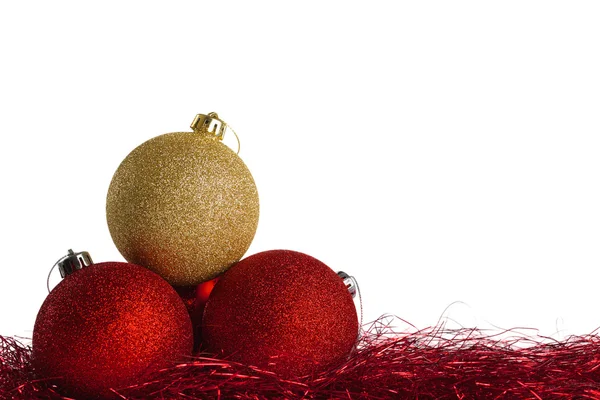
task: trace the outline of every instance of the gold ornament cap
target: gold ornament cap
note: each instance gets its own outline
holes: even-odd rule
[[[223,140],[227,126],[227,125],[223,120],[219,119],[217,112],[212,112],[207,115],[203,114],[197,114],[194,120],[190,126],[193,130],[195,132],[212,136],[219,140]]]

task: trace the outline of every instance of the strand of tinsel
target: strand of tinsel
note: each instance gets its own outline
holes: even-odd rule
[[[149,399],[250,399],[257,400],[277,398],[300,399],[393,399],[600,399],[600,336],[596,333],[572,337],[559,341],[544,337],[520,334],[517,330],[491,333],[476,329],[448,329],[445,325],[408,332],[398,332],[391,324],[401,320],[383,317],[366,327],[354,353],[343,364],[314,376],[293,380],[285,380],[272,373],[225,360],[200,356],[158,373],[149,381],[132,387],[115,390],[115,397],[128,400]],[[59,384],[36,379],[31,367],[31,348],[21,340],[0,336],[0,399],[36,399],[65,400],[59,393]]]

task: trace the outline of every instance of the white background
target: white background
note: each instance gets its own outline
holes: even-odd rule
[[[588,333],[600,326],[599,272],[600,264],[600,4],[593,1],[521,1],[387,2],[378,1],[230,2],[2,2],[0,6],[0,251],[0,334],[30,336],[37,311],[44,299],[47,270],[70,248],[90,251],[95,261],[123,260],[111,242],[105,220],[105,196],[112,174],[128,152],[152,136],[187,129],[195,114],[216,111],[235,128],[242,141],[241,156],[255,176],[261,200],[261,220],[250,253],[283,247],[303,251],[359,278],[367,322],[385,313],[395,314],[422,328],[436,324],[442,314],[466,326],[530,327],[557,338]]]

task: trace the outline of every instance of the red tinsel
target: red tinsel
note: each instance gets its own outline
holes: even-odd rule
[[[600,399],[600,337],[596,332],[559,341],[543,337],[519,334],[517,330],[489,333],[476,329],[449,329],[444,326],[409,332],[399,332],[389,324],[400,320],[383,317],[366,328],[353,355],[341,365],[318,375],[296,380],[285,380],[271,373],[224,360],[198,356],[188,362],[162,371],[148,382],[114,391],[123,399],[200,399],[211,398],[234,399],[260,399],[283,398],[296,399],[331,398],[364,399],[414,398],[425,399]],[[57,387],[36,378],[30,365],[31,349],[18,340],[0,336],[0,399],[67,399],[58,394]]]

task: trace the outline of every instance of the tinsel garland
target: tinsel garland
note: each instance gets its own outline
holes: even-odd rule
[[[131,400],[138,399],[204,399],[208,398],[237,399],[321,399],[325,398],[368,399],[600,399],[600,336],[595,332],[589,335],[575,336],[559,341],[539,336],[524,335],[518,331],[487,332],[477,329],[450,329],[443,325],[423,330],[400,332],[390,324],[401,320],[383,317],[366,327],[352,356],[342,364],[318,375],[295,380],[285,380],[269,372],[224,360],[199,355],[189,361],[159,372],[149,381],[132,387],[115,390],[116,398]],[[37,379],[31,367],[31,348],[19,339],[0,336],[0,399],[68,399],[59,394],[59,384]]]

